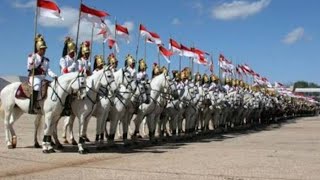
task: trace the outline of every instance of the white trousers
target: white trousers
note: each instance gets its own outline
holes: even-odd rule
[[[45,76],[43,75],[35,75],[33,79],[34,79],[33,90],[36,91],[40,91],[41,87],[41,81],[45,79]],[[32,76],[31,77],[30,75],[29,80],[30,85],[32,85]]]

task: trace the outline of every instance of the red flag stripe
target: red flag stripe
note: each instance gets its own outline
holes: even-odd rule
[[[102,17],[109,16],[109,14],[107,12],[99,10],[94,9],[84,5],[85,4],[81,4],[81,12],[89,14],[102,18]]]
[[[129,32],[127,28],[123,26],[116,24],[116,30],[124,33],[129,35]]]
[[[37,6],[43,8],[52,10],[57,11],[60,13],[60,10],[58,6],[54,2],[45,0],[38,0],[37,2]]]
[[[168,50],[162,46],[159,46],[159,49],[162,54],[167,57],[174,55],[172,54],[174,53]]]
[[[170,41],[170,45],[173,47],[180,49],[181,49],[181,47],[179,43],[172,39],[168,40]]]

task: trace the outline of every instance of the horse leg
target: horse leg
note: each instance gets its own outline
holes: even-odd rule
[[[76,145],[78,144],[75,139],[74,137],[73,128],[75,117],[73,114],[69,116],[69,126],[68,124],[69,129],[69,133],[70,139],[72,145]]]
[[[69,116],[64,119],[64,123],[62,137],[64,139],[63,143],[65,144],[68,144],[69,143],[67,139],[67,132],[68,128],[70,125],[70,116]]]
[[[35,120],[34,123],[35,127],[34,138],[34,147],[37,148],[41,148],[40,144],[39,146],[38,137],[38,133],[40,133],[39,130],[40,132],[41,121],[42,115],[37,115]]]
[[[56,134],[58,134],[57,130],[58,122],[60,121],[56,121],[55,124],[53,131],[53,136],[57,149],[63,149],[63,147],[59,140],[58,135]]]
[[[115,134],[118,122],[118,117],[119,117],[118,113],[115,112],[114,114],[112,113],[111,112],[110,123],[110,128],[108,137],[107,141],[108,139],[108,144],[110,145],[114,145],[114,142]]]
[[[11,134],[12,140],[12,148],[16,148],[17,142],[17,137],[15,131],[13,127],[13,125],[15,122],[23,113],[20,109],[14,108],[13,111],[13,113],[11,113],[10,118],[9,125],[10,123],[9,129]]]
[[[10,111],[5,111],[4,114],[4,126],[6,138],[5,138],[8,149],[12,149],[13,148],[11,138],[10,125],[11,127],[10,123],[10,119],[11,113]]]
[[[55,125],[55,121],[54,120],[58,119],[54,117],[53,118],[52,112],[48,112],[46,113],[45,114],[44,134],[43,141],[42,145],[43,153],[51,153],[55,152],[52,146],[51,145],[52,139],[51,141],[51,136],[53,132],[52,132]]]
[[[85,148],[85,144],[86,138],[85,139],[86,134],[85,130],[85,126],[87,123],[86,124],[85,114],[83,115],[79,118],[79,135],[78,152],[81,154],[86,154],[88,153],[88,149]]]

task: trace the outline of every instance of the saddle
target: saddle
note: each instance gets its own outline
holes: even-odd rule
[[[32,88],[29,82],[22,82],[20,86],[18,88],[16,92],[15,96],[17,99],[21,99],[30,98],[32,93]],[[52,81],[44,80],[43,80],[41,84],[42,84],[41,88],[41,92],[40,90],[38,97],[40,97],[40,100],[43,100],[47,95],[47,91],[48,87],[51,82]]]

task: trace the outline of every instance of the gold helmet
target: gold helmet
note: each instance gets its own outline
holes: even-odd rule
[[[225,80],[225,84],[229,84],[230,86],[231,82],[231,79],[230,78],[226,78]]]
[[[182,70],[180,74],[180,79],[183,80],[187,79],[187,75],[185,70]]]
[[[103,67],[101,66],[105,65],[105,63],[102,55],[97,55],[94,57],[95,61],[95,67],[96,65],[95,69],[98,67]]]
[[[183,69],[183,70],[185,74],[185,79],[189,79],[190,78],[191,70],[191,69],[187,67]]]
[[[175,70],[172,70],[173,78],[176,80],[180,80],[180,75],[179,71]]]
[[[219,80],[219,79],[216,75],[212,74],[210,77],[211,82],[215,82]]]
[[[135,60],[132,55],[128,54],[126,57],[125,61],[125,65],[126,67],[134,65],[135,67]]]
[[[244,88],[245,86],[245,85],[244,81],[240,80],[239,82],[239,86]]]
[[[64,42],[64,46],[62,54],[62,57],[66,56],[66,55],[76,51],[76,47],[75,43],[74,43],[72,38],[70,37],[66,37]]]
[[[201,80],[201,75],[198,71],[195,75],[195,82],[200,82]]]
[[[152,75],[153,77],[159,75],[161,72],[159,65],[156,63],[153,64],[153,68]]]
[[[162,73],[166,75],[168,74],[168,70],[166,66],[163,66],[161,69],[161,73]]]
[[[138,72],[139,71],[146,71],[147,67],[147,65],[144,59],[140,59],[139,62]]]
[[[43,36],[41,34],[37,34],[35,40],[35,52],[38,52],[40,49],[47,48],[46,43],[44,40]]]
[[[90,42],[88,41],[86,41],[82,43],[81,46],[81,51],[82,55],[87,54],[85,53],[90,53]]]
[[[203,83],[208,83],[209,82],[209,78],[207,74],[204,74],[202,79],[203,81]]]
[[[111,66],[109,65],[113,66],[116,65],[118,61],[113,53],[109,54],[109,55],[107,59],[108,61],[108,65]]]

